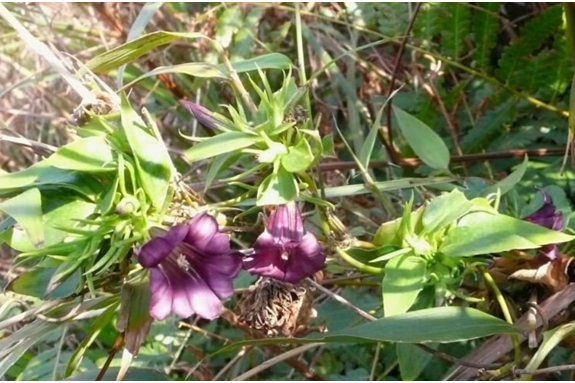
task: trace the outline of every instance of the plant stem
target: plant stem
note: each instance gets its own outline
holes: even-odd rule
[[[295,15],[296,37],[298,59],[299,73],[300,87],[307,83],[307,80],[305,68],[305,58],[303,45],[303,41],[302,24],[300,10],[300,4],[295,2]],[[312,114],[310,97],[308,89],[304,98],[305,106],[307,117],[306,128],[311,127],[313,117]]]
[[[490,274],[483,266],[479,266],[479,270],[480,270],[482,274],[486,284],[492,291],[498,303],[507,322],[512,325],[514,324],[512,317],[505,299],[497,285]],[[515,362],[517,366],[521,361],[521,352],[519,339],[516,334],[512,334],[511,337],[514,349],[515,357]]]
[[[354,267],[359,271],[371,274],[380,275],[384,274],[384,269],[382,268],[367,265],[355,259],[348,254],[345,250],[336,247],[337,254],[345,261],[349,264]]]

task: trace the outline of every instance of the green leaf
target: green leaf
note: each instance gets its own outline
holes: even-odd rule
[[[141,9],[136,19],[132,25],[128,34],[127,38],[127,42],[132,41],[140,36],[144,32],[146,27],[160,7],[163,5],[163,2],[151,2],[145,4]],[[117,87],[121,88],[123,84],[123,77],[125,69],[125,65],[118,68],[116,79]]]
[[[427,264],[423,258],[410,254],[405,254],[400,256],[393,258],[386,264],[385,270],[385,274],[382,285],[384,313],[385,317],[389,317],[407,312],[416,300],[417,296],[422,289],[425,280]]]
[[[322,138],[322,156],[325,157],[335,157],[335,148],[333,136],[332,134],[328,134]]]
[[[167,150],[163,143],[145,130],[145,125],[141,119],[131,107],[125,94],[121,94],[121,116],[122,126],[131,148],[136,164],[138,178],[143,188],[155,207],[159,210],[163,208],[166,197],[168,193],[169,184],[173,175],[173,166]]]
[[[199,142],[185,152],[186,158],[191,161],[197,161],[248,147],[262,140],[262,138],[253,134],[242,132],[226,132]]]
[[[207,38],[206,36],[200,33],[190,32],[176,32],[159,31],[144,35],[136,39],[121,45],[97,56],[86,63],[84,68],[80,69],[79,75],[83,75],[89,70],[98,73],[104,73],[130,62],[142,56],[157,47],[168,44],[177,39],[184,38],[188,39]]]
[[[294,200],[298,194],[298,187],[296,182],[292,175],[280,166],[278,173],[276,174],[271,174],[263,181],[258,189],[257,204],[259,206],[285,204]]]
[[[120,314],[117,324],[117,329],[125,334],[125,346],[132,355],[137,355],[141,344],[145,341],[150,329],[151,323],[154,321],[150,315],[149,307],[150,299],[150,289],[147,281],[136,283],[126,283],[122,286]]]
[[[0,203],[0,210],[11,217],[24,229],[30,240],[35,247],[41,246],[45,240],[45,233],[44,224],[42,218],[42,200],[40,192],[37,188],[32,188],[10,199]]]
[[[88,348],[96,339],[102,330],[112,319],[114,317],[118,302],[116,302],[108,307],[106,310],[95,319],[87,335],[76,349],[74,353],[70,359],[66,368],[65,376],[68,377],[76,371],[81,362],[84,355]]]
[[[386,342],[409,343],[425,343],[432,342],[445,343],[456,342],[480,338],[498,334],[516,334],[520,331],[512,325],[496,317],[473,308],[465,307],[437,307],[410,312],[380,319],[367,323],[337,331],[311,335],[305,338],[274,338],[250,340],[237,342],[222,348],[214,354],[218,354],[249,345],[286,344],[294,344],[319,342],[330,343],[361,343]]]
[[[16,293],[36,297],[42,299],[55,299],[67,297],[74,293],[78,286],[80,281],[80,273],[77,272],[73,274],[54,289],[48,293],[48,287],[57,270],[56,268],[36,266],[29,271],[25,272],[9,283],[6,288]]]
[[[575,237],[515,218],[501,214],[497,215],[481,212],[474,212],[463,217],[455,228],[451,229],[439,250],[448,256],[469,256],[501,252],[516,249],[534,249],[543,245],[567,242],[573,240]]]
[[[381,117],[387,103],[386,101],[378,111],[374,122],[369,133],[362,146],[358,157],[364,168],[368,169],[369,164],[377,136],[377,134],[379,131]]]
[[[57,348],[53,347],[35,355],[28,363],[26,367],[18,377],[18,381],[47,381],[52,380],[52,374],[55,369],[56,371],[56,379],[60,379],[63,375],[66,366],[66,362],[72,355],[72,351],[62,351],[59,356],[58,366],[54,366],[58,352]],[[84,371],[97,369],[95,365],[90,359],[84,358],[78,369]]]
[[[431,353],[427,352],[412,344],[402,343],[397,343],[396,347],[401,377],[403,381],[414,381],[423,371],[428,363],[430,362],[433,356]]]
[[[284,169],[291,173],[295,173],[304,171],[313,163],[314,157],[310,146],[306,139],[302,138],[297,145],[293,146],[288,149],[288,154],[281,157],[281,163]]]
[[[447,170],[449,166],[450,158],[449,152],[441,137],[428,126],[420,120],[397,107],[393,106],[394,113],[399,127],[406,140],[417,156],[427,165],[434,169],[438,169]]]
[[[156,370],[149,368],[145,368],[131,367],[123,378],[123,381],[170,381],[171,379],[166,375]],[[101,371],[100,369],[96,369],[79,374],[66,379],[68,381],[94,381]],[[103,377],[102,381],[116,381],[120,367],[111,367],[106,372]]]
[[[138,82],[146,78],[163,74],[177,73],[190,75],[191,76],[201,78],[212,78],[227,79],[226,75],[215,65],[208,63],[185,63],[185,64],[162,66],[156,68],[143,74],[121,88],[123,89],[128,88]]]
[[[207,191],[217,176],[219,174],[230,166],[238,160],[239,154],[237,153],[226,153],[221,155],[216,156],[211,163],[208,171],[206,177],[204,192]]]
[[[57,151],[46,160],[46,164],[57,168],[82,171],[87,172],[94,172],[111,171],[115,170],[114,161],[111,148],[107,143],[104,137],[100,136],[82,138],[64,146]]]
[[[253,71],[259,69],[263,70],[268,69],[289,69],[292,64],[291,60],[286,56],[280,53],[272,53],[237,62],[233,62],[232,66],[235,71],[239,73]],[[229,72],[224,65],[221,64],[216,67],[222,72],[229,74]]]
[[[528,163],[528,158],[526,155],[521,165],[516,168],[513,172],[503,179],[481,191],[480,195],[485,197],[491,194],[496,193],[499,191],[501,195],[505,194],[516,186],[520,182],[524,175],[527,169]]]
[[[64,195],[60,192],[54,191],[44,191],[42,197],[42,210],[45,234],[45,239],[43,245],[44,248],[56,244],[61,243],[69,234],[61,228],[73,228],[78,226],[77,219],[85,219],[96,210],[96,205],[88,202],[80,198],[76,198]],[[0,238],[4,240],[9,246],[18,251],[24,252],[34,251],[36,248],[26,233],[20,227],[16,226],[0,234]],[[12,226],[14,222],[8,225]]]
[[[437,230],[440,230],[457,220],[469,212],[473,206],[473,203],[467,199],[463,193],[456,189],[453,190],[453,191],[435,198],[425,209],[423,216],[424,233],[431,233]]]
[[[525,369],[529,373],[533,373],[543,362],[549,353],[555,349],[565,338],[571,335],[575,332],[575,322],[571,322],[545,332],[543,335],[543,339],[537,351],[530,360]]]
[[[405,178],[396,180],[377,182],[375,182],[375,185],[379,190],[386,191],[396,190],[410,188],[418,186],[424,186],[447,183],[453,181],[453,178],[447,177],[437,177],[433,178]],[[371,193],[372,191],[367,188],[363,185],[357,184],[325,188],[326,198],[342,197],[346,196]]]

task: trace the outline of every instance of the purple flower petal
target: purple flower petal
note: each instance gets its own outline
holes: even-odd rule
[[[154,238],[143,246],[138,256],[138,260],[142,266],[149,268],[156,267],[166,258],[185,237],[189,229],[187,225],[178,225],[173,227],[163,236]]]
[[[544,203],[542,207],[538,210],[532,214],[524,218],[525,220],[548,228],[554,230],[563,230],[563,217],[561,212],[557,212],[554,204],[551,198],[548,194],[544,192],[543,194],[544,198]]]
[[[550,195],[543,191],[544,202],[543,206],[538,210],[524,219],[527,221],[550,229],[559,231],[563,229],[563,216],[561,212],[557,211]],[[552,261],[556,259],[559,255],[559,250],[557,245],[553,244],[549,244],[540,248],[538,254]]]
[[[150,276],[150,288],[151,292],[150,311],[150,315],[155,319],[160,321],[165,319],[171,313],[173,297],[170,283],[165,274],[158,268],[152,268]]]
[[[286,274],[284,270],[286,261],[282,259],[282,251],[281,247],[274,246],[272,247],[264,248],[257,251],[252,255],[244,258],[243,266],[249,273],[279,280],[284,280]]]
[[[210,242],[214,236],[219,231],[217,222],[214,217],[211,216],[206,213],[201,213],[192,219],[189,224],[189,231],[185,239],[185,242],[201,250],[205,250],[211,246]]]
[[[306,233],[302,241],[294,250],[289,259],[288,264],[286,267],[286,275],[285,279],[287,282],[294,283],[306,277],[311,276],[324,267],[326,259],[326,255],[322,250],[315,236],[311,233]]]
[[[244,268],[250,273],[272,278],[292,283],[296,283],[323,268],[326,258],[315,236],[311,233],[306,233],[303,224],[302,217],[294,201],[284,205],[279,205],[270,217],[267,228],[258,238],[254,245],[254,254],[245,258],[243,264]]]
[[[291,202],[284,205],[279,205],[271,215],[268,224],[268,229],[274,238],[284,243],[301,241],[305,232],[303,226],[303,222],[299,211],[295,202]]]
[[[221,313],[223,306],[219,298],[203,279],[199,277],[186,279],[188,299],[192,308],[195,313],[203,318],[211,320],[217,318]]]
[[[150,280],[151,299],[150,306],[150,315],[158,320],[164,320],[171,312],[183,318],[196,314],[207,319],[213,319],[220,315],[223,308],[221,300],[233,294],[233,279],[241,269],[241,257],[230,249],[228,236],[219,232],[216,219],[204,213],[197,216],[187,224],[175,226],[163,236],[156,237],[143,246],[138,259],[143,266],[151,269]]]

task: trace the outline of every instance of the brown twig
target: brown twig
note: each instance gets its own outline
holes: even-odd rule
[[[394,86],[402,56],[415,20],[420,8],[421,4],[420,2],[415,4],[415,7],[411,18],[405,32],[395,59],[394,66],[387,94],[388,99],[394,91]],[[393,136],[391,123],[392,119],[391,111],[392,109],[392,100],[388,100],[386,112],[387,114],[387,141],[385,138],[382,131],[380,136],[385,147],[392,162],[397,163],[399,158],[393,147]]]
[[[453,122],[452,117],[447,110],[439,93],[432,80],[428,84],[438,105],[442,115],[443,115],[445,120],[455,148],[458,156],[463,156],[463,152],[460,143],[458,135],[457,128]],[[467,169],[464,162],[463,169],[465,174],[467,175]]]
[[[451,156],[451,163],[459,163],[478,162],[497,159],[521,158],[527,155],[531,157],[561,156],[565,153],[563,149],[518,149],[506,151],[469,154],[458,156]],[[404,168],[416,167],[422,164],[421,160],[417,158],[405,158],[394,164],[384,161],[372,161],[367,165],[371,168],[383,168],[396,165]],[[358,165],[353,161],[337,161],[333,162],[320,164],[321,171],[355,169]]]
[[[95,380],[97,381],[101,381],[104,377],[104,376],[108,369],[115,355],[121,347],[123,343],[125,334],[122,331],[117,337],[109,352],[108,358],[106,360]]]
[[[575,370],[575,364],[568,364],[570,365],[565,365],[555,366],[544,368],[538,369],[531,371],[529,371],[525,369],[515,369],[513,372],[514,374],[519,375],[529,374],[530,375],[539,375],[558,372]]]
[[[292,367],[307,380],[322,381],[328,380],[308,367],[306,364],[300,361],[295,356],[283,361]],[[240,322],[236,314],[229,310],[225,309],[220,317],[228,322],[233,326],[239,329],[253,337],[258,339],[265,338],[264,334],[258,331],[252,329],[248,326]],[[266,347],[273,353],[277,355],[285,353],[285,351],[280,347],[273,345],[267,345]]]

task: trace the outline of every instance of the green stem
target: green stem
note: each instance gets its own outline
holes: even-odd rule
[[[216,208],[233,206],[246,200],[252,197],[253,193],[253,191],[249,191],[237,197],[224,201],[216,203],[210,205],[211,208]]]
[[[503,295],[492,277],[487,270],[482,266],[478,267],[482,274],[486,284],[492,291],[501,309],[506,321],[513,326],[513,319],[510,312],[507,304]],[[514,349],[515,357],[515,364],[519,365],[521,361],[521,352],[519,339],[516,334],[512,334],[511,337]]]
[[[337,254],[345,261],[349,264],[354,267],[359,271],[371,274],[379,275],[384,274],[385,270],[382,268],[367,265],[357,260],[350,256],[347,252],[340,248],[336,248]]]
[[[303,41],[302,24],[300,10],[300,4],[295,2],[295,15],[296,37],[297,50],[298,58],[299,74],[300,86],[303,86],[307,84],[307,78],[305,68],[305,58],[303,45]],[[304,98],[305,106],[307,117],[306,128],[310,127],[312,123],[312,116],[310,95],[308,90]]]
[[[222,46],[218,43],[214,41],[215,48],[218,52],[223,63],[229,73],[229,78],[236,89],[240,93],[241,97],[246,105],[249,109],[254,115],[257,113],[257,107],[251,98],[248,92],[244,86],[228,58]]]

